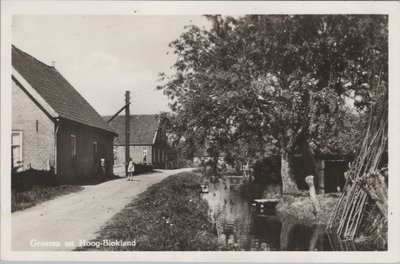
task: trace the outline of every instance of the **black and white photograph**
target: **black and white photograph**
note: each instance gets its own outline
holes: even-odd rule
[[[178,261],[180,254],[192,252],[185,260],[250,260],[266,261],[284,255],[289,262],[291,254],[302,253],[297,260],[321,260],[324,253],[337,252],[338,260],[344,250],[360,262],[367,256],[372,260],[399,260],[399,253],[393,250],[398,243],[398,177],[397,159],[399,124],[395,120],[399,109],[398,74],[399,66],[398,37],[399,29],[393,17],[399,6],[394,2],[360,2],[341,9],[346,3],[332,2],[332,11],[307,1],[295,12],[286,5],[272,9],[273,2],[257,2],[252,9],[244,3],[222,2],[213,9],[213,4],[187,2],[183,5],[164,2],[111,4],[102,2],[41,4],[5,3],[2,25],[2,53],[2,94],[1,165],[2,255],[9,259],[64,260],[71,256],[76,260],[96,259],[100,256],[116,260],[161,260]],[[163,252],[172,252],[176,255],[156,255]]]

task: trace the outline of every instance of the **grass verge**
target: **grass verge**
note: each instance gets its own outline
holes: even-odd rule
[[[59,185],[61,186],[46,187],[34,186],[29,190],[24,191],[20,191],[12,190],[11,211],[13,212],[26,209],[42,202],[53,199],[55,197],[79,191],[83,189],[83,188],[79,186],[65,185]]]
[[[174,175],[168,177],[159,183],[153,185],[135,199],[109,221],[102,229],[98,237],[87,246],[78,248],[79,251],[90,250],[117,251],[205,251],[218,249],[218,245],[217,238],[212,231],[212,225],[209,218],[207,202],[202,199],[199,194],[201,177],[194,173],[185,172]],[[105,245],[104,241],[116,241],[116,243],[110,243]],[[128,242],[123,244],[118,242]]]

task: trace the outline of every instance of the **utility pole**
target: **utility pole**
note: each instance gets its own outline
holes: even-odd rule
[[[125,168],[126,176],[128,176],[128,167],[130,155],[130,92],[128,91],[126,91],[125,96]]]

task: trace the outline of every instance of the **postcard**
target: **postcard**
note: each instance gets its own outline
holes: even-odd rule
[[[8,260],[95,260],[246,262],[284,261],[289,262],[399,262],[399,168],[397,160],[400,148],[398,116],[400,52],[398,2],[372,1],[343,2],[201,1],[174,2],[162,1],[1,1],[1,259]]]

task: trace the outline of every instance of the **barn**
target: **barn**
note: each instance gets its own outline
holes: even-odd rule
[[[129,144],[130,156],[135,163],[148,164],[156,168],[162,169],[166,167],[166,154],[167,138],[160,128],[160,118],[156,115],[130,115],[130,131]],[[125,116],[120,115],[115,117],[109,124],[118,134],[118,138],[116,138],[114,142],[115,164],[118,165],[125,165]],[[111,116],[103,116],[104,120],[110,120]]]
[[[12,45],[12,144],[11,149],[13,170],[20,171],[28,169],[43,170],[55,170],[57,183],[71,183],[92,178],[98,172],[100,161],[103,157],[106,162],[106,173],[111,175],[113,163],[113,140],[117,135],[94,109],[64,77],[54,67],[45,64]]]

